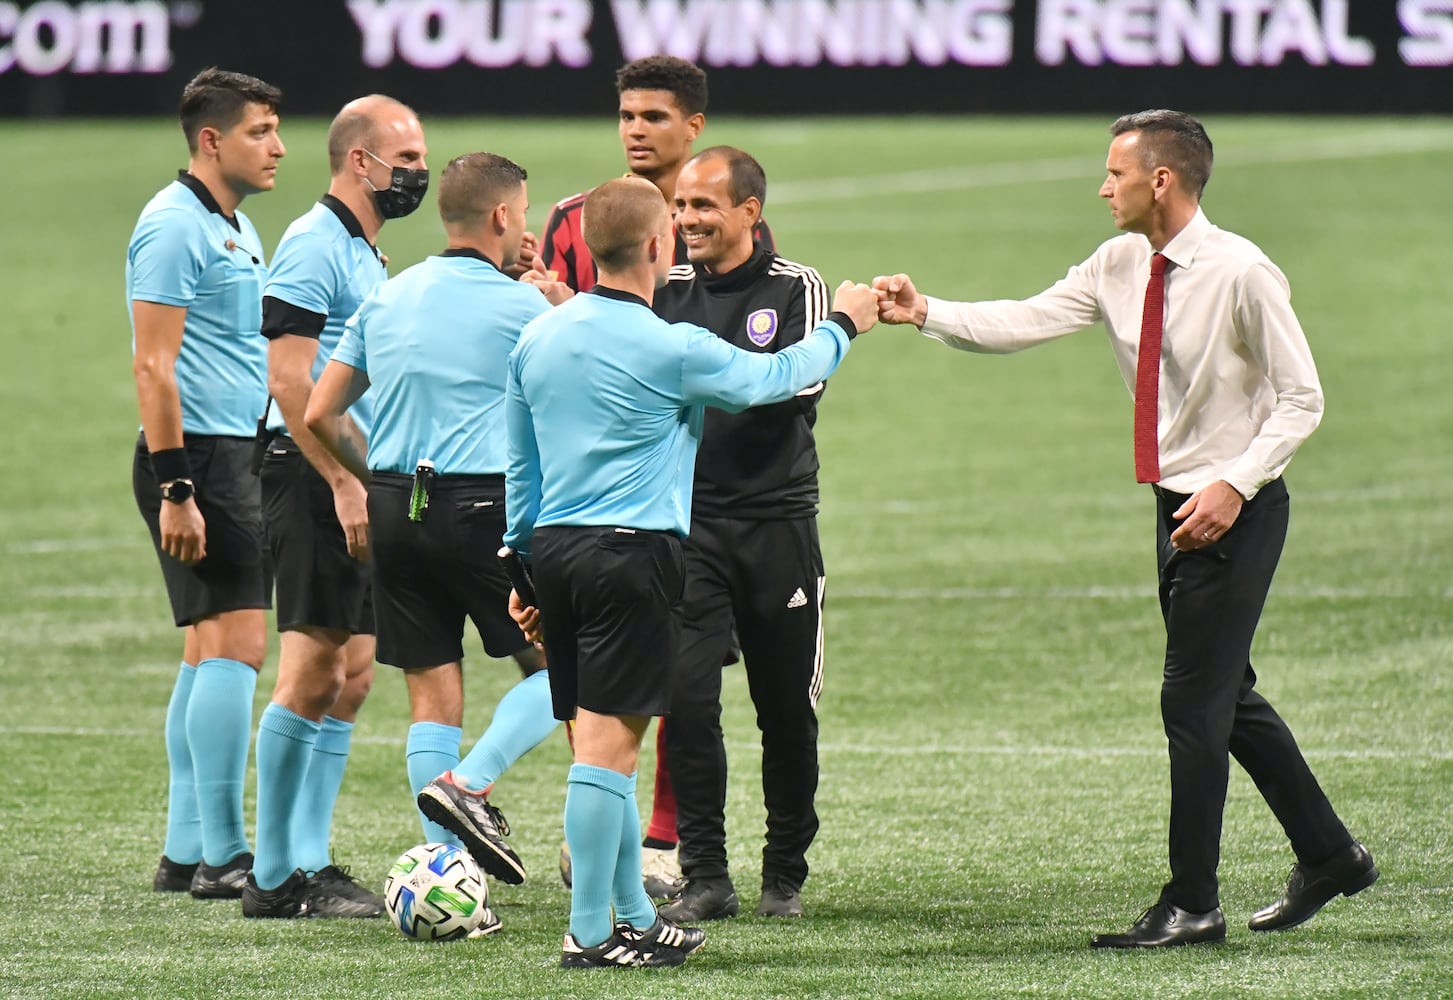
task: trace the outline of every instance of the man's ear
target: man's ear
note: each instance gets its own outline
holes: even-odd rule
[[[755,226],[762,216],[762,202],[754,196],[749,196],[741,205],[748,208],[752,214],[752,225]]]

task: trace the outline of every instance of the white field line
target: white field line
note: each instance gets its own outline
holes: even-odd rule
[[[1442,499],[1442,493],[1432,484],[1381,483],[1349,489],[1325,490],[1295,489],[1292,500],[1297,503],[1325,503],[1329,504]],[[63,537],[16,540],[0,543],[0,555],[55,555],[74,552],[137,550],[151,550],[151,544],[144,536],[119,535],[107,537]],[[872,505],[878,512],[888,515],[918,517],[936,514],[971,511],[972,506],[968,501],[937,498],[900,497],[877,500]],[[1075,508],[1093,507],[1115,509],[1143,508],[1149,501],[1149,492],[1128,488],[1073,497]],[[1453,150],[1453,134],[1449,134],[1449,148]]]
[[[1005,600],[1028,601],[1060,600],[1065,601],[1088,600],[1118,601],[1152,599],[1157,594],[1153,587],[1113,587],[1105,586],[1029,588],[1006,586],[1002,587],[914,588],[858,588],[844,587],[829,591],[829,599],[864,600]],[[1273,586],[1272,598],[1314,601],[1327,600],[1374,600],[1453,599],[1453,588],[1420,590],[1395,588],[1283,587]]]
[[[1125,601],[1153,598],[1156,592],[1153,586],[1091,586],[1074,587],[1019,587],[1015,586],[922,588],[840,587],[830,590],[830,597],[839,600],[930,600],[953,601],[982,600],[1043,601]],[[1453,599],[1453,588],[1420,590],[1402,587],[1311,587],[1277,586],[1273,590],[1274,597],[1304,601]],[[26,591],[30,597],[42,599],[139,600],[155,597],[160,590],[149,586],[114,585],[110,586],[37,586]],[[110,637],[144,635],[151,626],[161,627],[159,618],[157,623],[143,623],[117,631],[114,625],[101,627],[101,633]],[[84,625],[68,637],[76,641],[92,641],[94,637]],[[6,634],[4,626],[0,626],[0,637]]]
[[[74,552],[106,551],[151,548],[150,544],[146,539],[121,536],[106,537],[52,538],[31,539],[7,542],[0,546],[0,551],[7,555],[51,555]]]
[[[893,756],[898,757],[969,757],[976,756],[999,757],[1088,759],[1110,757],[1162,757],[1166,752],[1164,747],[1151,746],[1139,747],[1083,747],[1040,745],[970,745],[948,744],[904,745],[823,743],[819,745],[819,752],[828,754]],[[161,730],[47,726],[0,726],[0,736],[56,736],[72,738],[127,739],[135,738],[161,741],[163,737]],[[1453,760],[1453,750],[1425,749],[1349,748],[1303,749],[1305,756],[1363,760],[1409,760],[1438,761]],[[404,735],[394,736],[372,735],[355,736],[353,742],[373,746],[403,747],[406,741]]]
[[[1092,157],[1047,159],[916,170],[877,175],[780,182],[771,186],[769,203],[775,206],[858,199],[870,195],[927,193],[1052,182],[1094,182],[1100,169]],[[1410,127],[1393,131],[1380,130],[1302,140],[1294,143],[1226,153],[1217,160],[1221,169],[1376,157],[1453,150],[1453,130]]]

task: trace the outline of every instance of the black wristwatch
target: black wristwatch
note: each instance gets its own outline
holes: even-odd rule
[[[177,504],[182,504],[193,498],[195,491],[193,482],[189,479],[181,478],[161,484],[160,491],[162,499]]]

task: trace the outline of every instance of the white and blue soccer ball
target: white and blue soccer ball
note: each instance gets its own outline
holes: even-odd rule
[[[386,877],[383,896],[389,917],[406,936],[418,940],[453,940],[465,937],[482,922],[487,908],[488,890],[485,877],[469,854],[458,846],[436,843],[418,845],[405,852],[395,862]]]

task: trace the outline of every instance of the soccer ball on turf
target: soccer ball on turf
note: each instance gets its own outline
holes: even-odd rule
[[[481,923],[487,907],[488,891],[485,878],[467,852],[454,845],[431,843],[413,847],[400,856],[391,868],[384,885],[385,907],[395,925],[408,937],[420,940],[451,940],[465,937]]]

